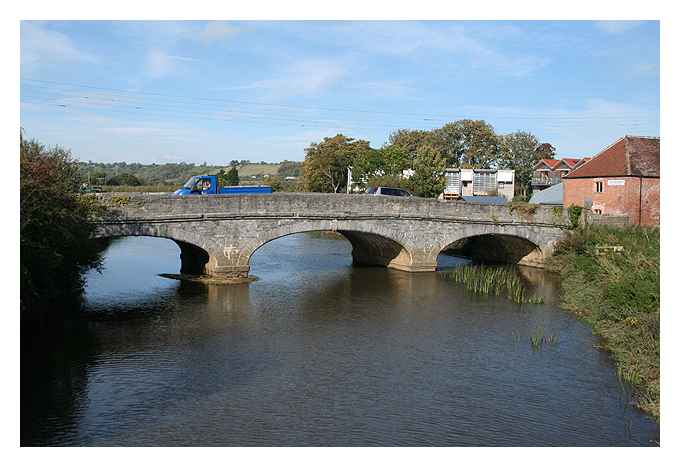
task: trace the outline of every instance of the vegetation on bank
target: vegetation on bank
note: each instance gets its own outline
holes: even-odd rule
[[[525,286],[516,268],[508,266],[498,266],[469,265],[458,267],[450,271],[443,273],[444,277],[460,284],[464,285],[465,289],[476,294],[485,295],[505,296],[514,303],[521,304],[527,303],[536,304],[544,302],[541,298],[531,295]]]
[[[94,227],[90,220],[101,209],[93,197],[78,194],[80,179],[77,163],[68,151],[58,147],[49,148],[34,140],[27,141],[21,134],[20,139],[20,304],[22,318],[42,318],[49,309],[61,309],[79,295],[83,285],[82,272],[86,269],[98,266],[100,260],[98,246],[91,237]]]
[[[660,309],[660,241],[658,228],[631,227],[623,229],[601,226],[574,229],[569,237],[558,245],[555,254],[548,262],[549,268],[559,273],[562,279],[561,292],[562,305],[592,325],[594,332],[602,338],[602,347],[610,351],[615,361],[620,379],[630,384],[638,407],[659,419],[660,413],[660,341],[659,337]],[[622,251],[606,247],[623,247]]]

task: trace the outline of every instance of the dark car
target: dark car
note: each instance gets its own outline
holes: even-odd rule
[[[366,192],[367,194],[378,195],[398,196],[403,197],[410,197],[413,195],[405,189],[398,188],[386,187],[369,187]]]

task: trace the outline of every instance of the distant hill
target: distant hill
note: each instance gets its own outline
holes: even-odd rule
[[[86,181],[90,180],[91,184],[108,184],[113,180],[128,180],[136,178],[139,185],[150,185],[154,184],[177,185],[183,183],[193,175],[210,174],[215,174],[222,169],[229,170],[229,165],[221,166],[202,164],[177,163],[151,164],[128,163],[122,162],[112,163],[80,162],[79,167],[82,180]],[[247,180],[259,179],[265,176],[299,176],[302,162],[290,161],[284,161],[280,163],[252,163],[242,160],[237,166],[240,178]]]

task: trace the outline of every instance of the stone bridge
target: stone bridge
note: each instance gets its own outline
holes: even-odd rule
[[[314,231],[332,231],[343,235],[352,245],[353,264],[384,266],[410,272],[435,271],[439,252],[450,250],[481,260],[509,262],[541,267],[545,258],[552,254],[555,243],[564,236],[568,222],[566,213],[554,208],[537,206],[518,208],[431,199],[360,195],[303,193],[276,193],[269,195],[219,195],[176,197],[169,194],[109,193],[97,196],[110,209],[98,222],[95,237],[148,236],[173,239],[181,249],[181,273],[204,274],[229,278],[244,278],[248,276],[250,259],[254,252],[268,242],[290,234]]]

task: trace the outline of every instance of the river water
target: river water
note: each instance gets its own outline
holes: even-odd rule
[[[518,306],[505,299],[473,296],[436,273],[412,274],[380,268],[353,268],[349,242],[319,235],[301,234],[275,240],[255,252],[250,271],[260,279],[250,284],[224,286],[175,281],[157,276],[179,270],[179,249],[172,241],[150,238],[130,238],[114,241],[106,251],[103,274],[89,272],[83,315],[71,323],[55,342],[30,345],[40,357],[22,354],[21,445],[391,445],[531,445],[657,445],[659,425],[633,407],[608,355],[598,349],[589,327],[557,308],[555,282],[538,270],[523,270],[546,300],[545,304]],[[557,343],[533,350],[529,338],[536,333],[557,336]],[[440,265],[450,268],[463,260],[441,256]]]

